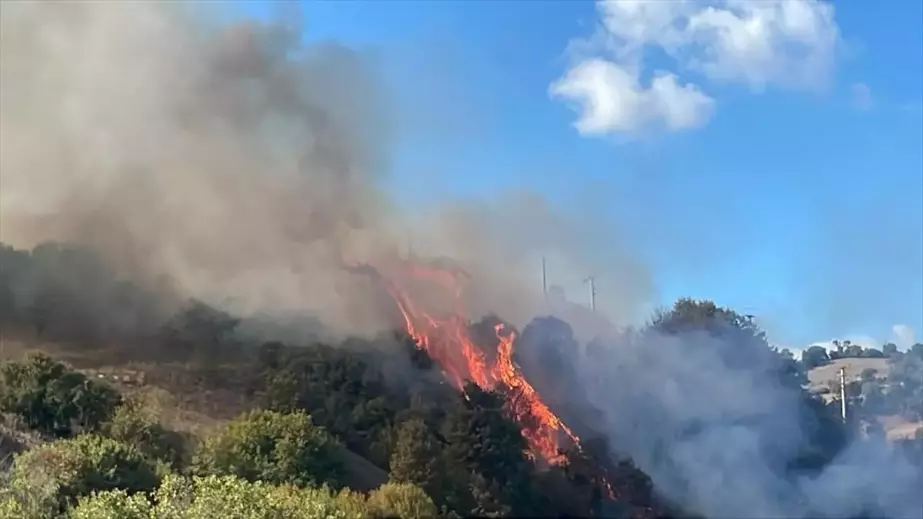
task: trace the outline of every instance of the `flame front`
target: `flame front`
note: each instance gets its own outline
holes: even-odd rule
[[[559,450],[562,440],[577,443],[577,437],[547,406],[513,361],[515,333],[506,329],[502,323],[494,327],[497,341],[496,355],[490,359],[471,339],[462,298],[462,278],[447,269],[427,268],[407,261],[402,266],[410,279],[434,282],[451,296],[453,309],[445,316],[434,316],[415,306],[407,291],[392,280],[385,280],[386,288],[400,310],[408,332],[419,348],[426,350],[455,386],[461,389],[466,380],[471,380],[484,390],[491,390],[501,387],[515,391],[515,396],[510,403],[510,410],[521,428],[529,446],[530,453],[552,463],[561,461]]]

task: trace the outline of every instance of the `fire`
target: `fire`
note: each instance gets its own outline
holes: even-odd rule
[[[461,389],[466,380],[471,380],[484,390],[492,390],[500,387],[514,391],[516,396],[510,406],[514,417],[521,427],[532,454],[554,464],[562,461],[559,451],[562,441],[578,442],[578,438],[551,410],[541,399],[534,387],[527,381],[512,358],[516,335],[502,324],[497,324],[494,329],[497,341],[496,356],[487,355],[471,339],[462,297],[464,280],[461,274],[445,269],[429,268],[410,262],[404,262],[402,266],[410,280],[425,280],[441,286],[450,296],[453,308],[447,315],[432,315],[415,305],[407,289],[392,280],[384,280],[387,290],[396,303],[402,315],[406,329],[419,348],[425,349],[455,386]]]

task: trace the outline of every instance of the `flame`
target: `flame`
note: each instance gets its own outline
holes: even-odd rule
[[[497,341],[495,356],[490,357],[472,341],[462,299],[464,279],[460,272],[427,267],[406,260],[402,268],[411,280],[426,280],[440,286],[451,295],[453,310],[444,316],[431,315],[414,304],[407,289],[403,288],[394,280],[384,280],[387,290],[396,303],[402,315],[406,329],[418,347],[425,350],[444,371],[448,379],[460,390],[468,379],[487,391],[503,387],[515,394],[510,403],[510,411],[522,430],[531,455],[555,464],[564,460],[559,451],[564,441],[579,445],[578,438],[541,399],[538,393],[526,379],[512,359],[516,335],[502,324],[497,324],[494,329]]]

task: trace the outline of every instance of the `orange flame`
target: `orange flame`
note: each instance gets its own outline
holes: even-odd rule
[[[513,349],[516,336],[514,332],[507,333],[503,324],[495,325],[495,332],[498,343],[495,358],[490,358],[471,340],[462,300],[462,283],[457,274],[445,269],[426,268],[406,261],[404,267],[411,278],[432,281],[449,291],[453,299],[454,310],[447,317],[437,317],[429,314],[414,305],[406,290],[402,290],[394,281],[385,280],[387,290],[396,303],[403,317],[406,329],[419,348],[426,350],[455,386],[461,389],[466,380],[471,380],[483,389],[490,390],[502,387],[516,391],[516,396],[510,406],[514,417],[521,427],[533,457],[537,456],[551,463],[557,463],[563,460],[559,452],[562,441],[578,442],[578,438],[547,406],[513,361]]]

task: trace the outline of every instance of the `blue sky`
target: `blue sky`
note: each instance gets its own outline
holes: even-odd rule
[[[892,339],[895,324],[906,341],[907,329],[923,329],[923,2],[897,1],[877,5],[861,2],[798,2],[784,9],[779,2],[649,2],[640,10],[614,2],[607,6],[590,2],[380,1],[305,2],[301,7],[309,39],[332,39],[375,54],[402,118],[394,151],[390,183],[397,196],[412,201],[462,195],[483,197],[505,187],[525,186],[543,194],[564,211],[577,210],[587,191],[653,271],[659,302],[668,303],[681,295],[705,298],[760,317],[778,343],[795,346],[836,337]],[[273,11],[273,4],[239,3],[236,9],[262,14]]]

